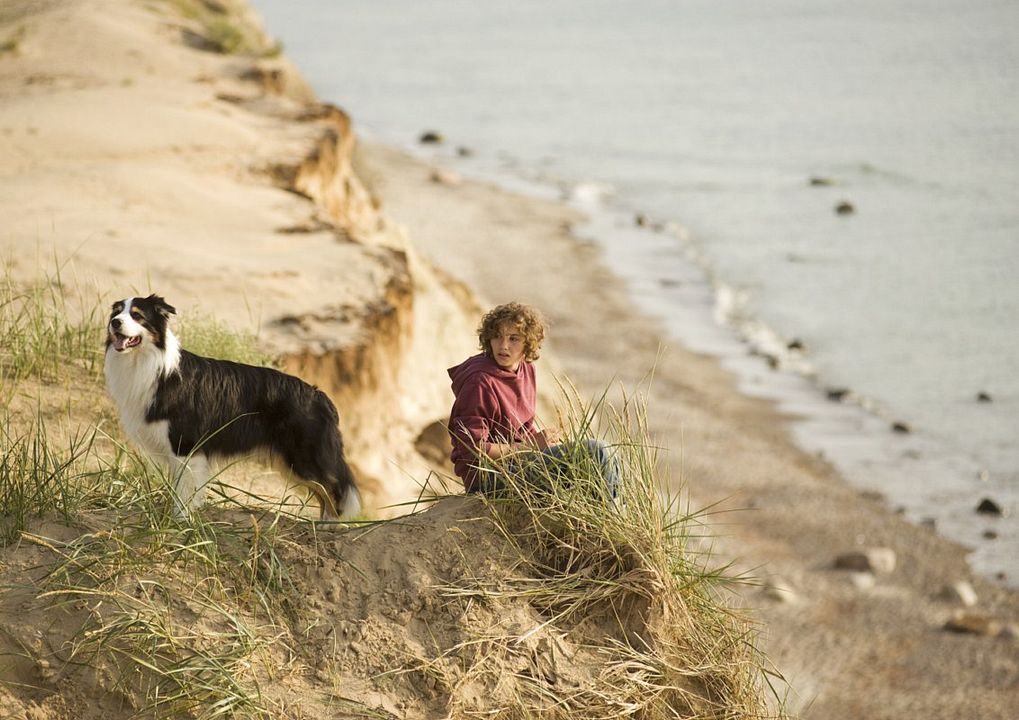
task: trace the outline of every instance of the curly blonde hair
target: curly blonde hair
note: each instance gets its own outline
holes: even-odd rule
[[[491,340],[498,336],[500,327],[507,323],[513,324],[524,337],[524,359],[530,362],[538,359],[541,344],[544,340],[547,324],[541,312],[534,308],[517,302],[512,302],[495,307],[484,315],[478,328],[478,335],[480,348],[486,356],[492,358]]]

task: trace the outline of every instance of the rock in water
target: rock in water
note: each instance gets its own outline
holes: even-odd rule
[[[837,402],[841,402],[852,392],[847,388],[835,387],[837,388],[830,388],[826,391],[826,395],[829,400]]]
[[[995,501],[989,498],[983,498],[975,509],[977,513],[999,517],[1003,516],[1004,513],[1002,507]]]

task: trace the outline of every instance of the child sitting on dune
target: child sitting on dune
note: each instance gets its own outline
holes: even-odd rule
[[[484,315],[478,330],[481,353],[448,370],[455,398],[448,427],[453,447],[451,456],[456,474],[461,478],[467,492],[498,493],[504,486],[499,474],[486,467],[486,460],[509,459],[511,468],[523,468],[542,460],[545,468],[565,465],[566,458],[574,456],[578,449],[575,445],[560,444],[560,431],[555,428],[538,429],[534,421],[537,395],[534,361],[538,359],[546,328],[542,315],[534,308],[515,302],[496,307]],[[581,446],[600,464],[608,498],[615,498],[618,485],[618,467],[609,447],[597,440],[585,440]],[[539,472],[525,473],[529,479],[537,477]]]

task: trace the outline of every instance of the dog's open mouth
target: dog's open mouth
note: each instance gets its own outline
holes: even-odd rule
[[[133,347],[139,345],[141,341],[141,336],[128,337],[115,332],[113,335],[113,345],[116,351],[120,352]]]

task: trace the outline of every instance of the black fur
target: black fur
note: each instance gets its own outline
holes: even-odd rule
[[[148,422],[168,421],[171,447],[178,456],[188,456],[196,450],[210,457],[239,455],[266,448],[300,479],[321,484],[329,494],[337,510],[341,509],[349,488],[354,485],[354,478],[345,460],[341,436],[337,430],[338,415],[333,403],[322,391],[295,377],[273,369],[202,357],[181,349],[178,371],[160,379],[153,403],[145,416]]]

